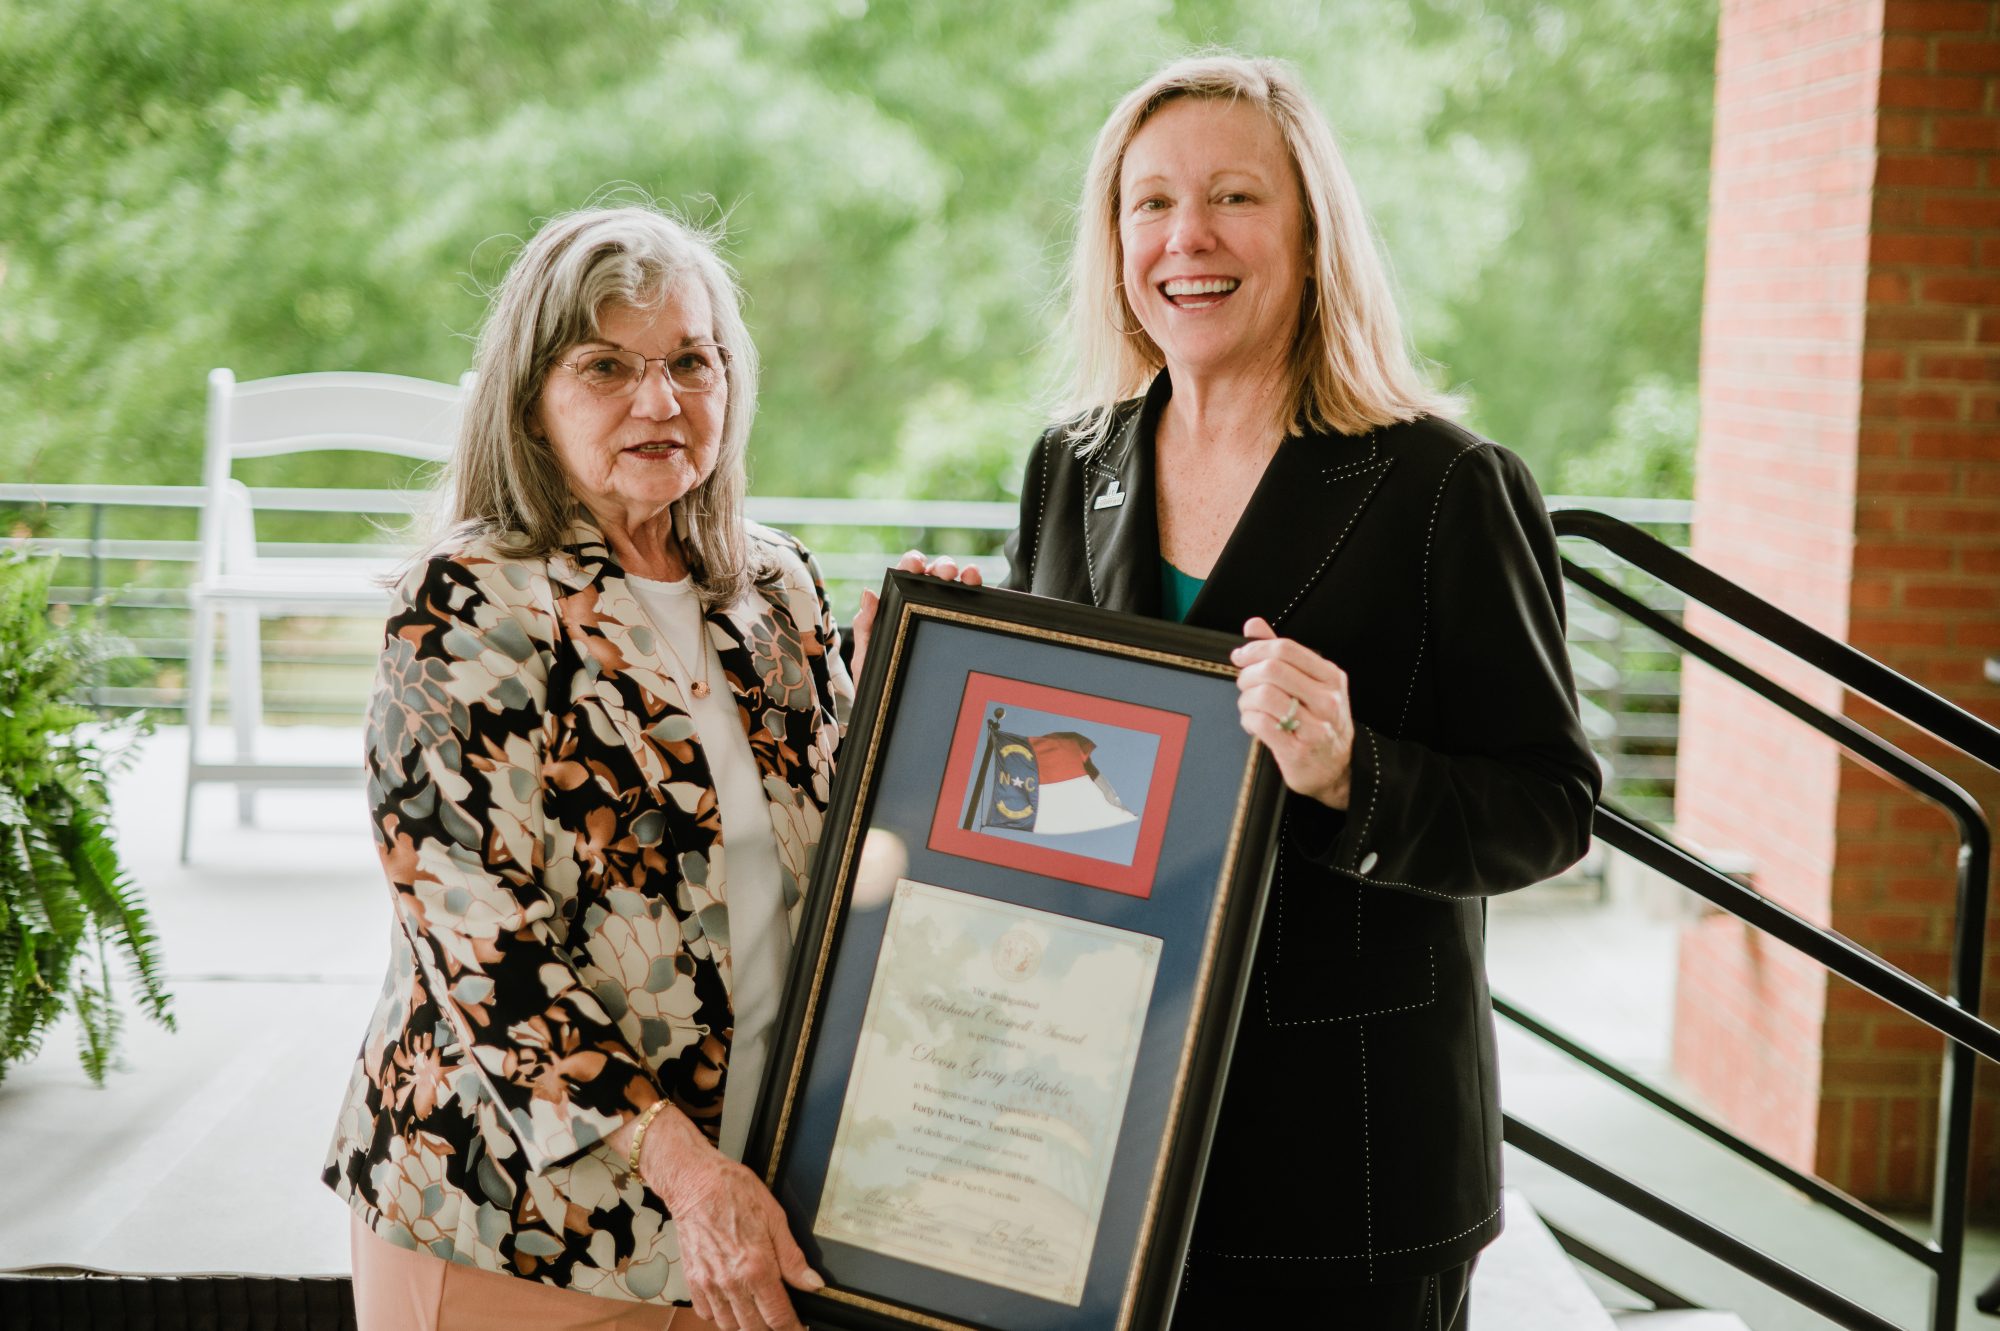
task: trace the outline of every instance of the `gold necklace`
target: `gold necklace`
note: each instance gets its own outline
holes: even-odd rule
[[[707,699],[711,690],[707,679],[708,653],[707,648],[705,611],[697,599],[697,634],[698,650],[702,663],[702,672],[700,678],[695,678],[671,642],[669,634],[663,629],[658,634],[660,642],[666,649],[683,676],[690,681],[689,692],[695,700]]]

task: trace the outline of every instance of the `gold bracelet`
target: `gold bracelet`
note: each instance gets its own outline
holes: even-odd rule
[[[639,1174],[640,1155],[645,1135],[654,1117],[668,1105],[667,1099],[663,1098],[656,1101],[641,1113],[637,1120],[633,1134],[627,1164],[629,1174]]]

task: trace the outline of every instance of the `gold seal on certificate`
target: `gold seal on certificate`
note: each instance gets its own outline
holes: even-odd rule
[[[896,887],[813,1228],[815,1235],[1073,1306],[1080,1303],[1159,961],[1160,940],[1148,935],[906,879]]]

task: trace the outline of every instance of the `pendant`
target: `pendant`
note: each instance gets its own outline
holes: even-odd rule
[[[711,689],[705,680],[696,680],[691,684],[690,691],[693,697],[698,700],[708,698]]]

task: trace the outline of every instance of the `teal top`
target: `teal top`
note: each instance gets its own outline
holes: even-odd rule
[[[1187,574],[1162,558],[1160,564],[1162,598],[1162,618],[1183,623],[1206,580]]]

